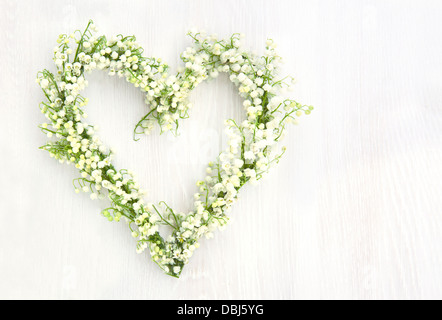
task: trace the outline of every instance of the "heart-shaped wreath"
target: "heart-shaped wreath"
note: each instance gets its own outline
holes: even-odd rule
[[[218,40],[216,36],[207,36],[201,33],[190,32],[189,36],[194,40],[194,45],[183,52],[181,58],[185,64],[175,75],[168,75],[168,66],[159,59],[143,57],[143,50],[134,37],[120,35],[111,39],[96,35],[96,28],[91,20],[84,32],[77,31],[70,35],[61,34],[54,49],[54,59],[57,70],[55,74],[47,70],[38,73],[37,80],[48,100],[40,104],[40,109],[49,121],[39,127],[50,138],[57,137],[41,147],[62,163],[74,164],[82,176],[73,182],[76,192],[91,192],[91,199],[108,197],[112,205],[101,212],[110,221],[118,221],[123,217],[127,219],[133,237],[137,239],[137,252],[142,252],[148,247],[153,260],[169,275],[178,277],[196,249],[202,236],[211,237],[214,230],[225,225],[228,220],[227,213],[235,201],[239,190],[247,183],[259,180],[272,164],[277,163],[285,150],[279,152],[275,150],[276,143],[283,137],[285,125],[290,122],[295,122],[303,114],[309,114],[313,108],[277,95],[278,89],[290,86],[285,80],[292,77],[276,80],[277,68],[280,58],[275,52],[275,42],[267,39],[265,55],[258,56],[240,48],[240,34],[235,34],[226,40]],[[84,74],[95,69],[108,70],[109,74],[124,77],[145,93],[149,112],[139,121],[134,130],[134,140],[140,134],[149,134],[158,122],[161,132],[178,130],[179,119],[187,118],[191,105],[188,101],[189,93],[205,79],[218,77],[219,72],[229,72],[231,81],[238,87],[248,118],[240,124],[232,119],[225,121],[229,147],[207,168],[207,178],[196,183],[200,191],[194,195],[194,210],[187,214],[177,213],[164,202],[156,206],[143,200],[145,193],[135,181],[131,171],[116,169],[111,162],[113,153],[103,145],[95,134],[96,128],[84,121],[87,115],[82,109],[89,101],[79,94],[87,85]],[[173,230],[172,234],[164,240],[157,229],[161,225],[169,225]],[[72,41],[77,44],[75,51],[69,46]]]

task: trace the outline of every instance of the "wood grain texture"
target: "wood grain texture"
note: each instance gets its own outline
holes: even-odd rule
[[[0,112],[1,139],[0,250],[0,298],[221,299],[399,299],[442,298],[442,164],[442,22],[442,5],[440,1],[287,1],[189,0],[165,1],[98,1],[72,0],[20,1],[0,0],[0,58],[2,105]],[[44,120],[37,107],[43,97],[34,80],[37,71],[52,66],[51,52],[58,34],[83,27],[91,17],[105,34],[135,34],[149,55],[161,57],[175,69],[179,63],[179,54],[192,42],[184,35],[192,25],[223,36],[236,32],[246,33],[245,45],[261,52],[267,37],[274,37],[285,60],[284,71],[299,79],[292,97],[317,107],[311,116],[303,118],[299,126],[291,128],[284,143],[288,148],[287,154],[261,185],[245,189],[232,213],[235,221],[212,240],[204,241],[179,280],[167,277],[144,255],[136,255],[134,242],[124,223],[110,224],[98,214],[104,204],[74,194],[71,183],[76,174],[73,168],[58,164],[37,148],[46,141],[36,125]],[[133,127],[145,110],[142,94],[125,82],[97,71],[88,77],[90,85],[84,94],[91,100],[88,110],[91,122],[99,124],[104,142],[117,148],[117,166],[134,169],[152,201],[165,200],[178,210],[189,211],[196,181],[203,176],[206,163],[215,157],[224,144],[223,120],[228,117],[242,118],[241,101],[226,76],[200,86],[191,96],[195,106],[190,118],[182,123],[180,137],[152,135],[136,143],[130,139]]]

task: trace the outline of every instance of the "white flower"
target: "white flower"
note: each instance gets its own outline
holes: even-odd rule
[[[248,178],[249,177],[253,178],[256,177],[256,171],[252,169],[247,169],[245,170],[245,174]]]
[[[71,103],[74,101],[74,97],[71,95],[70,95],[66,97],[66,102]]]
[[[239,64],[235,64],[231,66],[231,70],[235,72],[241,71],[240,70],[241,68]]]
[[[255,155],[252,151],[248,151],[244,153],[244,158],[247,160],[253,160],[255,159]]]
[[[234,162],[234,166],[238,168],[240,168],[244,165],[244,161],[241,159],[235,159]]]
[[[43,89],[47,88],[49,84],[49,81],[47,79],[43,79],[42,81],[41,79],[40,85]]]
[[[102,186],[107,189],[111,189],[112,188],[112,184],[111,182],[107,180],[103,180],[102,182]]]

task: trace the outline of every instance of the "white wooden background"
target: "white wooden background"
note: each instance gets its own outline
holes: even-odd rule
[[[442,1],[352,1],[272,1],[204,0],[110,1],[70,0],[20,1],[0,0],[1,139],[0,220],[0,298],[39,298],[246,299],[332,298],[369,299],[442,298]],[[164,58],[175,69],[179,63],[179,54],[191,43],[184,33],[194,25],[225,37],[236,31],[246,33],[245,46],[261,51],[267,37],[274,37],[286,62],[283,70],[299,79],[292,97],[317,107],[311,116],[303,118],[299,126],[291,127],[285,145],[289,148],[286,156],[261,185],[245,189],[232,213],[235,222],[212,240],[204,241],[179,280],[163,275],[147,256],[135,254],[135,244],[125,224],[109,223],[98,214],[105,203],[93,202],[85,195],[75,195],[70,181],[77,175],[73,168],[59,164],[38,148],[46,140],[37,127],[44,119],[37,106],[44,96],[33,81],[38,70],[52,67],[51,52],[58,34],[84,28],[91,17],[105,34],[136,34],[148,54]],[[118,150],[117,165],[135,170],[153,202],[165,200],[179,210],[190,210],[195,181],[203,177],[205,164],[214,158],[223,146],[223,120],[228,117],[242,118],[241,102],[226,76],[200,86],[191,97],[195,106],[190,119],[182,122],[180,137],[152,135],[136,143],[131,138],[132,128],[145,111],[142,94],[124,81],[97,72],[89,76],[90,85],[85,94],[90,100],[90,121],[100,125],[103,139]]]

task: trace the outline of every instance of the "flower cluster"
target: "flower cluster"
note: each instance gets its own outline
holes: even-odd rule
[[[181,54],[184,64],[175,75],[168,75],[168,66],[159,59],[143,57],[143,50],[133,36],[108,39],[104,36],[98,36],[91,21],[84,32],[78,31],[71,35],[61,35],[54,51],[54,60],[57,70],[54,74],[46,70],[39,73],[36,79],[48,100],[39,105],[48,122],[41,125],[41,130],[49,137],[57,137],[42,147],[59,161],[75,165],[81,176],[73,181],[76,192],[90,192],[91,199],[108,197],[112,205],[101,212],[110,221],[118,221],[125,216],[133,235],[137,240],[137,252],[148,249],[153,259],[167,274],[178,277],[189,260],[202,237],[211,238],[216,229],[224,227],[229,219],[227,215],[237,197],[239,190],[248,182],[255,183],[274,164],[278,162],[285,149],[278,153],[276,143],[283,138],[286,123],[296,123],[301,114],[309,114],[313,108],[279,96],[279,89],[291,86],[283,79],[277,80],[278,67],[281,59],[275,52],[276,44],[271,40],[267,40],[265,53],[262,57],[247,51],[240,47],[242,35],[235,34],[226,40],[220,40],[215,36],[194,32],[188,33],[195,43]],[[149,111],[136,125],[133,136],[150,133],[158,122],[161,132],[177,129],[179,120],[187,117],[191,105],[188,101],[189,94],[197,85],[207,79],[216,77],[222,72],[227,72],[243,98],[247,119],[240,124],[232,119],[225,121],[228,146],[215,161],[208,164],[206,178],[197,182],[198,191],[194,196],[194,210],[187,214],[177,213],[163,201],[157,206],[144,201],[145,191],[141,190],[132,172],[125,170],[117,170],[112,163],[113,152],[104,146],[96,134],[96,127],[86,123],[87,114],[83,110],[89,101],[79,94],[87,85],[84,74],[96,69],[107,70],[108,74],[124,77],[145,93]],[[168,225],[174,230],[166,240],[159,233],[159,225]],[[77,44],[75,53],[70,47],[71,41]]]

